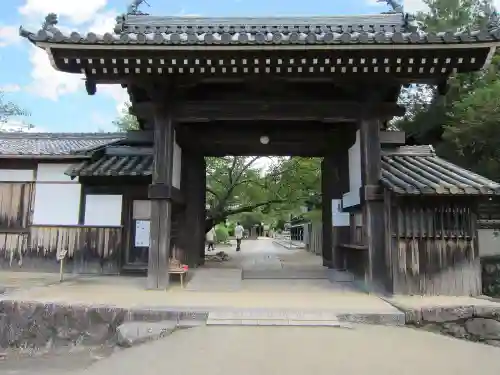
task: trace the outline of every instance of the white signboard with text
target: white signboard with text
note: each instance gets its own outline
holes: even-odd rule
[[[136,221],[135,232],[135,239],[134,243],[135,243],[134,247],[149,247],[150,245],[150,221],[148,220],[138,220]]]

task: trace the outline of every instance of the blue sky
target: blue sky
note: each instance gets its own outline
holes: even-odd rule
[[[0,17],[0,91],[5,92],[6,98],[22,106],[31,112],[31,117],[27,120],[34,125],[36,130],[56,132],[73,132],[114,131],[112,121],[116,118],[127,96],[119,86],[99,86],[96,96],[88,96],[83,87],[81,77],[57,72],[50,65],[44,52],[18,37],[18,29],[20,25],[35,31],[39,28],[46,14],[53,11],[58,14],[61,28],[83,31],[94,31],[99,32],[112,31],[116,15],[125,11],[130,0],[3,0],[2,5],[2,13]],[[383,4],[377,4],[376,0],[324,0],[312,6],[309,1],[283,0],[250,1],[244,0],[186,0],[182,2],[167,0],[147,0],[152,7],[144,11],[158,15],[243,16],[296,15],[333,15],[381,13],[389,8]],[[407,0],[405,10],[414,10],[420,6],[420,0]]]

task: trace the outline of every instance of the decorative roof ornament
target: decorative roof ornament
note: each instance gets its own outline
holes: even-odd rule
[[[42,30],[47,31],[54,33],[59,31],[56,26],[58,23],[58,18],[57,14],[53,13],[49,13],[45,18],[43,23],[42,26]]]
[[[377,0],[377,2],[382,3],[384,2],[392,8],[392,10],[388,12],[383,12],[386,13],[404,13],[403,8],[404,7],[395,0]]]
[[[128,7],[127,10],[127,15],[149,15],[146,13],[144,13],[139,10],[139,8],[143,3],[150,7],[150,5],[145,1],[147,0],[132,0],[132,1]]]

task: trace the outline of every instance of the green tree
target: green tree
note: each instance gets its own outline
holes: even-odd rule
[[[18,105],[12,102],[5,99],[5,95],[0,90],[0,130],[2,130],[7,122],[13,118],[18,117],[25,117],[30,115],[29,112]],[[34,127],[30,124],[23,124],[19,131],[27,129]]]
[[[449,87],[446,95],[441,95],[436,87],[425,85],[415,85],[402,91],[400,101],[407,109],[407,114],[394,122],[393,126],[405,131],[408,137],[412,139],[418,144],[433,144],[438,154],[459,164],[463,164],[463,156],[461,151],[457,150],[456,143],[451,141],[451,135],[445,135],[445,129],[452,127],[454,122],[462,120],[455,113],[460,107],[455,104],[478,89],[490,84],[497,79],[497,67],[495,63],[489,71],[467,74],[458,74],[450,78],[448,83]],[[423,0],[428,7],[428,11],[417,14],[417,19],[423,23],[427,31],[435,32],[442,31],[474,30],[485,27],[494,9],[490,0]],[[474,165],[468,164],[469,168],[475,169]]]
[[[224,220],[230,216],[251,212],[259,212],[264,215],[282,216],[284,212],[288,213],[297,209],[312,197],[319,195],[321,178],[320,171],[320,160],[312,158],[273,158],[265,171],[257,167],[257,162],[262,158],[258,157],[241,157],[229,156],[222,158],[207,158],[207,202],[210,207],[207,216],[207,227]],[[263,221],[263,216],[259,216],[259,222]]]
[[[121,132],[125,132],[131,130],[139,130],[140,126],[139,127],[139,122],[136,116],[130,113],[130,103],[126,103],[126,104],[122,110],[121,116],[119,116],[114,122],[113,120],[113,125]]]

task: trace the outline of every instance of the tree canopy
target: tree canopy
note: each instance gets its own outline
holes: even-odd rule
[[[394,122],[393,126],[405,131],[409,139],[417,144],[432,144],[439,155],[456,163],[493,179],[500,179],[500,163],[497,140],[499,115],[498,110],[498,99],[500,95],[499,74],[499,57],[495,56],[491,65],[484,71],[467,74],[456,74],[450,78],[448,92],[444,95],[439,95],[437,88],[426,85],[415,85],[403,91],[399,100],[407,107],[407,114],[402,118]],[[490,0],[423,0],[430,10],[418,14],[417,18],[422,22],[428,31],[454,31],[466,29],[473,30],[485,27],[495,10]]]
[[[4,130],[4,126],[11,120],[17,117],[22,117],[29,116],[29,112],[18,105],[10,101],[6,100],[4,93],[0,91],[0,131]],[[33,126],[28,124],[22,128],[30,128]]]
[[[283,213],[293,212],[299,207],[319,199],[321,175],[320,160],[315,158],[273,158],[228,156],[221,158],[207,158],[207,202],[210,207],[206,218],[213,223],[217,223],[232,215],[248,212],[257,211],[267,215],[273,214],[278,217]],[[267,160],[266,169],[262,168],[262,160]]]

